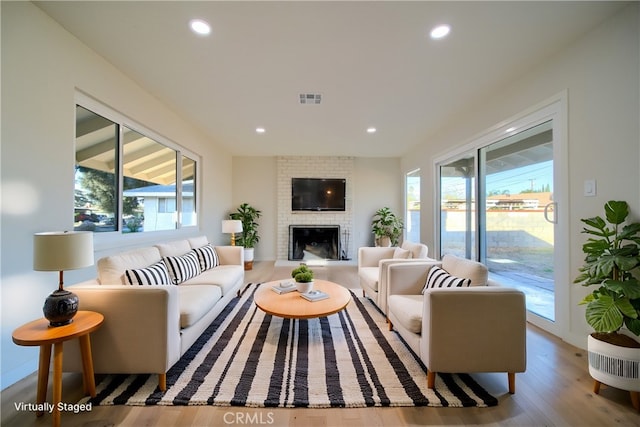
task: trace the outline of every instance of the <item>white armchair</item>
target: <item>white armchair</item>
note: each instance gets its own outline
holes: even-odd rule
[[[428,288],[422,293],[430,270],[437,264],[431,263],[393,264],[388,267],[388,317],[390,330],[395,329],[421,359],[428,369],[427,382],[429,388],[434,388],[436,373],[508,372],[509,393],[515,393],[515,374],[526,370],[526,313],[524,293],[516,289],[498,286],[493,282],[489,283],[487,268],[480,263],[451,256],[445,256],[440,267],[452,276],[471,279],[470,287],[456,287]]]
[[[358,269],[359,283],[363,290],[363,295],[368,297],[387,315],[386,287],[387,277],[387,267],[393,263],[413,262],[431,260],[428,256],[428,247],[421,243],[415,243],[406,241],[399,247],[361,247],[358,251]]]

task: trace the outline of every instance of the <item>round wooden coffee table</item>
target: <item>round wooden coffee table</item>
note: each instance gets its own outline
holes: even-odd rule
[[[265,313],[284,318],[305,319],[324,317],[338,312],[342,310],[347,306],[351,299],[351,294],[347,289],[342,286],[332,282],[324,280],[314,280],[314,290],[320,290],[328,294],[329,298],[318,301],[309,301],[300,296],[300,292],[294,291],[283,294],[276,293],[272,288],[282,282],[281,280],[263,283],[256,291],[254,295],[254,302]]]

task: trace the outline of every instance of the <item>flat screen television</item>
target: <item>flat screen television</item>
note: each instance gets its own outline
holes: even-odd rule
[[[346,179],[300,178],[292,178],[292,211],[345,211]]]

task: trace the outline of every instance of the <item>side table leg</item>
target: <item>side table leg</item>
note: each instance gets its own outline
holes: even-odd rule
[[[36,404],[38,405],[44,403],[46,399],[48,384],[49,373],[51,353],[51,344],[45,344],[40,346],[39,363],[38,374],[37,393]],[[44,411],[39,411],[35,413],[37,417],[41,417],[44,413]]]
[[[96,397],[96,392],[94,372],[89,333],[80,337],[79,338],[81,353],[83,368],[83,384],[84,392],[92,397]]]
[[[62,373],[63,351],[63,342],[58,342],[54,344],[54,357],[53,388],[53,427],[59,427],[61,423],[61,415],[59,409],[58,404],[62,399]]]

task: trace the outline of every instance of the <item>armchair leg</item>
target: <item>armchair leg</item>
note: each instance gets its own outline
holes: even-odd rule
[[[166,391],[166,373],[161,373],[163,374],[158,374],[158,386],[161,391]]]
[[[514,394],[515,392],[515,373],[509,372],[508,375],[508,382],[509,392],[510,394]]]
[[[434,389],[436,373],[430,370],[428,370],[427,375],[427,387],[430,389]]]
[[[593,392],[596,394],[599,394],[601,384],[600,381],[596,380],[594,382]]]
[[[391,321],[387,318],[388,328],[389,331],[393,331],[393,325]]]

